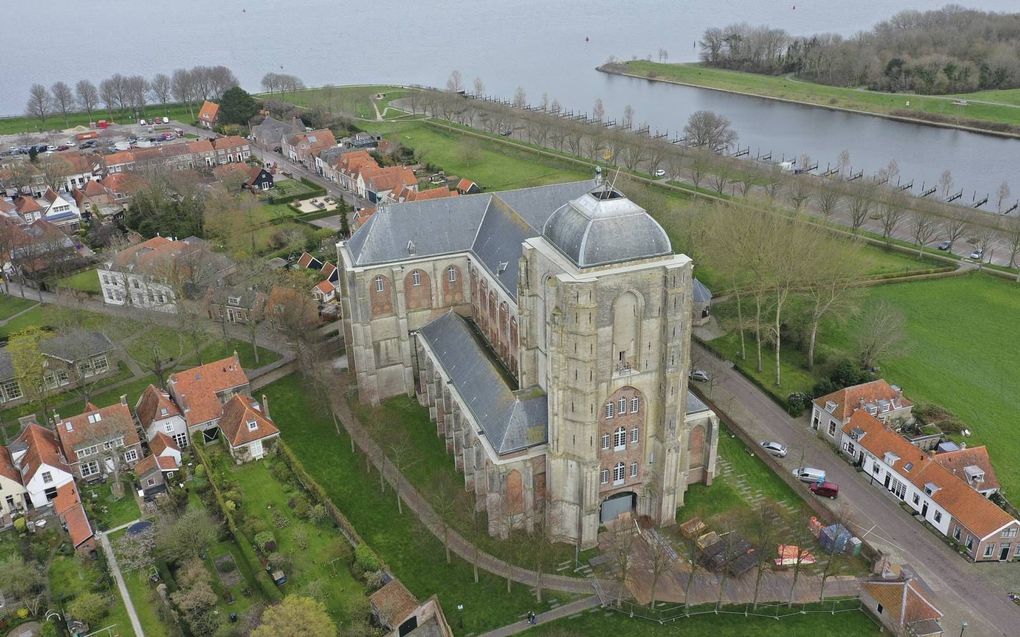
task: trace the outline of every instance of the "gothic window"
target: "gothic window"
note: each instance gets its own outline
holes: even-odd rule
[[[421,275],[420,271],[416,270],[411,273],[412,279],[412,286],[416,287],[420,286],[421,282]]]
[[[376,276],[375,279],[375,288],[377,293],[382,293],[384,290],[384,280],[382,276]]]
[[[626,442],[626,431],[624,427],[619,427],[614,433],[613,439],[615,449],[618,450],[625,448]]]
[[[455,283],[457,280],[457,270],[454,266],[450,266],[447,270],[448,280],[451,283]]]
[[[622,484],[625,478],[625,466],[623,462],[619,462],[614,466],[613,473],[613,479],[614,485]]]

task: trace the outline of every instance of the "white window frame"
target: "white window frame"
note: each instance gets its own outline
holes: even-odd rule
[[[613,469],[613,485],[615,486],[624,484],[625,479],[625,466],[623,462],[618,462]]]
[[[175,424],[171,421],[169,421],[164,424],[164,429],[165,433],[169,434],[173,434],[175,429]]]
[[[137,450],[132,448],[124,453],[124,458],[126,462],[135,462],[138,458],[138,454]]]
[[[632,427],[630,434],[630,444],[636,444],[640,441],[639,434],[639,427]]]
[[[627,398],[620,398],[618,401],[618,414],[622,415],[627,413]]]
[[[421,274],[419,270],[414,270],[411,272],[412,286],[415,287],[420,287],[421,283]]]
[[[602,468],[600,472],[600,484],[608,484],[609,480],[609,473],[610,473],[609,469]]]
[[[100,473],[100,469],[98,461],[93,460],[85,462],[80,465],[80,472],[83,478],[87,478]]]
[[[989,543],[984,550],[983,557],[991,557],[994,555],[995,547],[995,543]]]
[[[605,419],[612,419],[614,416],[614,405],[612,401],[606,403],[605,408]]]
[[[610,447],[611,441],[611,435],[608,433],[603,433],[602,436],[602,449],[607,451]]]
[[[53,482],[53,480],[52,473],[48,471],[42,473],[43,483],[45,484],[49,484]]]
[[[626,428],[621,426],[613,432],[613,439],[614,451],[620,451],[625,450],[626,446],[627,434]]]
[[[384,278],[380,275],[375,276],[375,288],[377,293],[384,293]]]
[[[448,282],[453,283],[457,282],[457,270],[454,266],[450,266],[447,270],[448,278]]]
[[[630,478],[638,478],[638,463],[635,461],[631,463],[630,470]]]
[[[173,437],[179,448],[186,448],[189,444],[188,437],[186,433],[181,433],[173,435]]]
[[[637,413],[639,410],[639,397],[632,397],[630,403],[630,409],[631,413]]]
[[[939,509],[934,512],[933,519],[934,519],[936,523],[940,523],[942,519],[942,513]]]

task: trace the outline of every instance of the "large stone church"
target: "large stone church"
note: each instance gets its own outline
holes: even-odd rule
[[[541,529],[554,539],[593,546],[600,523],[629,511],[661,525],[672,524],[689,484],[712,482],[719,426],[715,415],[687,390],[692,316],[692,260],[674,252],[666,232],[644,209],[598,179],[507,191],[382,206],[349,240],[338,243],[345,337],[361,400],[373,404],[399,394],[414,396],[427,408],[479,509],[487,511],[490,534],[505,535],[510,528]]]

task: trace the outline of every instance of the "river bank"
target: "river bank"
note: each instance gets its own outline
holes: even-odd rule
[[[842,88],[801,81],[785,76],[768,76],[706,67],[698,64],[673,64],[644,61],[632,61],[624,63],[610,63],[595,67],[598,71],[609,74],[766,99],[787,103],[884,118],[904,122],[960,130],[1005,138],[1020,139],[1020,107],[1015,104],[977,100],[967,95],[951,96],[933,96],[881,93],[857,89]],[[965,117],[961,116],[961,109],[967,109]],[[958,104],[962,100],[967,102],[965,106]]]

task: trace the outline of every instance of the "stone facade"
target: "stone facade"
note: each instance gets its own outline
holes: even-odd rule
[[[416,395],[429,412],[479,510],[487,511],[491,534],[504,536],[510,528],[541,528],[553,538],[593,547],[601,520],[614,516],[621,501],[659,525],[672,524],[689,482],[712,482],[719,422],[707,408],[689,411],[686,380],[689,371],[693,264],[688,257],[671,253],[664,231],[642,210],[615,192],[600,196],[583,195],[576,214],[597,222],[613,223],[629,215],[661,234],[649,242],[631,239],[635,256],[599,261],[599,254],[621,254],[616,245],[592,252],[592,242],[613,234],[590,225],[579,257],[562,247],[566,229],[543,233],[534,223],[515,245],[505,246],[496,259],[483,256],[492,246],[478,246],[493,214],[514,215],[489,206],[473,244],[420,254],[410,239],[405,252],[379,259],[365,258],[376,242],[403,246],[399,217],[421,209],[403,203],[382,209],[359,233],[374,233],[337,244],[345,337],[361,400],[373,404],[399,394]],[[467,319],[492,366],[499,367],[513,396],[541,396],[547,400],[542,437],[506,449],[494,437],[476,396],[463,394],[441,353],[418,332],[451,311]],[[500,199],[499,193],[428,202],[426,210],[469,209],[476,198]],[[646,243],[659,247],[655,253],[639,252]],[[561,199],[557,215],[569,202]],[[526,222],[522,212],[514,222]]]

